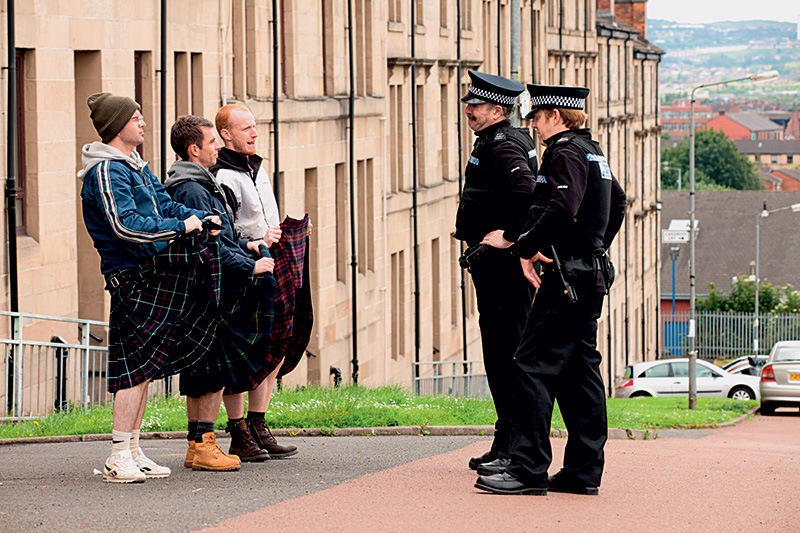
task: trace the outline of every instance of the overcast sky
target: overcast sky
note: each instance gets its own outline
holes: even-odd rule
[[[723,0],[649,0],[647,6],[647,17],[651,19],[660,19],[693,23],[703,23],[724,21],[761,20],[771,20],[789,22],[797,22],[800,15],[800,0]]]

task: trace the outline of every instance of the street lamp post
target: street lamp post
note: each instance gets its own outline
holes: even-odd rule
[[[696,264],[695,243],[696,239],[695,198],[695,115],[694,111],[696,90],[743,81],[750,81],[757,82],[775,80],[779,75],[777,71],[767,71],[740,78],[700,85],[692,89],[690,103],[690,193],[690,206],[689,211],[690,219],[689,232],[690,254],[689,276],[690,286],[690,304],[688,337],[689,359],[689,409],[696,409],[696,398],[697,394],[696,377],[697,356],[696,343]]]
[[[759,289],[760,278],[759,275],[760,253],[760,220],[769,216],[770,214],[790,209],[794,212],[800,212],[800,203],[796,203],[789,206],[779,208],[771,210],[766,209],[768,208],[765,200],[761,210],[756,218],[756,238],[755,261],[755,287],[754,310],[753,333],[753,343],[754,355],[759,355]]]

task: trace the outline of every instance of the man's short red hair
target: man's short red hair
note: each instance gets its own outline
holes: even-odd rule
[[[230,116],[233,111],[251,112],[247,107],[240,104],[228,104],[219,109],[215,117],[215,125],[218,133],[221,135],[221,130],[229,128]]]

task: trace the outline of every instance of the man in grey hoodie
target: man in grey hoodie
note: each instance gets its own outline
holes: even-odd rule
[[[238,461],[259,462],[269,459],[268,453],[256,444],[243,422],[237,425],[229,422],[227,430],[232,436],[230,455],[223,454],[216,444],[213,431],[224,387],[228,388],[226,394],[241,395],[252,386],[250,377],[260,371],[268,373],[272,370],[265,365],[277,366],[279,361],[270,362],[262,356],[270,347],[275,282],[272,276],[274,261],[266,250],[266,243],[262,238],[251,241],[237,238],[232,221],[232,212],[216,179],[208,169],[216,163],[219,148],[212,123],[204,118],[190,115],[179,117],[171,129],[171,146],[181,160],[173,163],[164,186],[174,199],[189,207],[218,213],[223,225],[220,237],[220,254],[222,267],[220,307],[220,320],[213,348],[206,358],[181,374],[180,392],[187,396],[188,434],[189,444],[184,465],[195,470],[238,470]],[[228,467],[229,457],[237,457],[236,468]]]
[[[143,418],[150,382],[181,371],[206,355],[216,329],[216,300],[218,296],[219,253],[215,230],[202,234],[204,217],[220,224],[219,217],[208,211],[190,209],[172,200],[135,149],[144,141],[144,121],[137,103],[130,98],[97,92],[88,98],[92,121],[102,140],[84,146],[82,156],[84,167],[77,175],[83,182],[81,193],[84,222],[101,259],[101,270],[111,295],[107,381],[108,390],[115,395],[113,414],[112,453],[103,466],[103,480],[112,483],[131,483],[170,475],[170,469],[156,464],[139,449],[139,432]]]

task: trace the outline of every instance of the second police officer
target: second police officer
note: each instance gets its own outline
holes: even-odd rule
[[[607,436],[606,399],[600,369],[601,355],[597,350],[597,324],[604,298],[613,281],[613,268],[606,253],[623,222],[626,204],[625,193],[610,171],[606,158],[588,129],[581,128],[587,117],[582,108],[590,90],[580,87],[529,85],[532,111],[528,116],[547,147],[543,158],[526,232],[519,237],[517,246],[525,275],[538,290],[519,346],[514,356],[520,411],[510,449],[510,463],[504,472],[479,477],[475,487],[492,493],[545,495],[549,491],[597,495],[604,466],[604,446]],[[548,471],[552,458],[549,436],[553,405],[557,399],[568,434],[562,470],[548,479]],[[541,277],[533,268],[537,261],[542,266]]]
[[[471,85],[463,99],[468,125],[477,136],[465,172],[465,183],[457,213],[455,238],[464,241],[469,247],[460,260],[461,266],[469,269],[476,292],[484,364],[497,415],[494,438],[490,451],[469,461],[469,466],[483,474],[500,473],[508,463],[508,449],[512,431],[515,406],[513,400],[513,356],[523,330],[532,299],[532,287],[524,277],[514,244],[522,231],[533,196],[537,164],[535,146],[527,129],[515,128],[509,123],[518,95],[526,89],[522,84],[506,78],[470,70]]]

